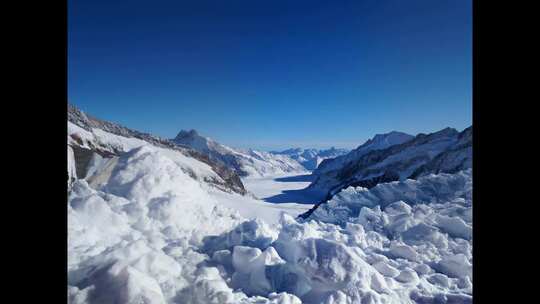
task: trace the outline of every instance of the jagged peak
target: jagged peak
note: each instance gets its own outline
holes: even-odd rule
[[[175,139],[193,138],[197,137],[201,137],[197,131],[195,129],[185,130],[182,129],[177,135]]]
[[[380,134],[376,134],[373,138],[374,141],[390,137],[398,136],[413,137],[412,135],[403,132],[397,131],[391,131],[389,132]]]

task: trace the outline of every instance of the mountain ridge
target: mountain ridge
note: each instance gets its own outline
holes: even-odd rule
[[[322,162],[326,159],[334,158],[346,154],[351,150],[345,149],[332,147],[328,149],[300,148],[292,148],[281,151],[271,151],[270,153],[282,155],[286,155],[296,160],[301,164],[308,170],[315,170],[319,165]]]
[[[113,142],[104,143],[99,140],[95,140],[95,133],[96,129],[106,133],[105,138],[110,134],[131,140],[140,140],[154,146],[178,152],[188,157],[192,158],[209,166],[223,181],[220,181],[215,179],[207,181],[217,186],[243,195],[248,194],[239,176],[234,171],[223,165],[212,160],[202,153],[188,147],[181,147],[177,145],[169,140],[156,136],[128,128],[115,123],[95,118],[85,113],[72,104],[68,104],[68,155],[73,155],[72,161],[73,167],[70,172],[77,171],[82,172],[81,175],[87,173],[91,159],[116,157],[123,153],[127,152],[125,147],[121,143]],[[79,132],[70,132],[69,127],[70,123],[81,129]],[[83,139],[80,135],[83,130],[91,134],[89,138]],[[72,176],[67,176],[70,181]]]
[[[304,173],[305,171],[302,165],[295,160],[285,155],[279,155],[267,152],[250,149],[244,150],[232,148],[217,142],[210,138],[200,135],[197,131],[193,130],[181,130],[175,138],[170,140],[174,143],[181,146],[186,146],[206,155],[211,159],[220,162],[234,170],[240,177],[261,177],[270,175],[290,173]]]

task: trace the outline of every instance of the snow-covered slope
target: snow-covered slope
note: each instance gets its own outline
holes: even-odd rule
[[[335,158],[342,155],[346,154],[350,151],[346,149],[340,149],[333,147],[329,149],[309,149],[295,148],[289,149],[282,151],[276,151],[270,152],[274,154],[286,155],[296,160],[306,168],[306,169],[311,171],[316,169],[323,160],[331,158]]]
[[[372,189],[350,188],[342,192],[329,203],[331,212],[316,211],[312,216],[318,220],[300,222],[283,213],[279,226],[272,226],[259,219],[247,220],[234,210],[224,207],[216,196],[210,195],[211,185],[193,179],[165,150],[146,145],[122,154],[117,160],[97,173],[96,178],[105,173],[107,178],[91,187],[87,181],[78,179],[73,184],[68,201],[68,281],[69,303],[265,303],[269,304],[304,303],[470,303],[472,294],[471,255],[471,193],[470,171],[449,175],[428,176],[412,181],[383,184]],[[332,213],[340,206],[344,212]]]
[[[389,133],[395,136],[393,141],[379,140],[383,137],[375,138],[344,156],[322,163],[314,173],[316,178],[309,188],[326,193],[330,196],[351,185],[370,188],[380,183],[419,177],[426,174],[444,172],[452,173],[471,167],[472,151],[472,126],[459,133],[456,129],[448,128],[429,134],[420,134],[413,138],[397,133]],[[370,148],[373,144],[378,148]]]
[[[200,135],[194,130],[187,131],[183,130],[172,141],[180,146],[192,148],[206,155],[211,159],[222,163],[234,170],[238,175],[243,176],[259,177],[273,175],[295,172],[306,172],[302,165],[295,160],[285,155],[278,155],[267,152],[252,150],[246,150],[234,149],[218,143],[211,139]]]
[[[470,149],[467,130],[458,135],[451,145],[414,170],[417,179],[379,184],[373,188],[347,187],[314,211],[307,220],[299,220],[289,214],[280,212],[281,204],[270,204],[239,193],[223,177],[223,172],[234,172],[226,167],[220,172],[215,171],[221,164],[203,154],[155,137],[118,126],[89,119],[77,120],[81,112],[68,122],[68,173],[70,189],[68,199],[68,304],[134,304],[138,303],[233,304],[241,303],[272,304],[431,303],[472,303],[472,174],[471,169],[449,173],[430,174],[468,166],[470,159],[461,155]],[[426,144],[435,141],[424,137]],[[290,210],[300,211],[290,204]]]
[[[238,175],[232,170],[218,162],[210,160],[207,156],[192,149],[180,147],[169,141],[152,135],[132,130],[116,124],[91,117],[70,104],[68,110],[68,151],[71,167],[68,175],[71,181],[75,173],[78,178],[89,178],[100,166],[104,166],[109,159],[115,159],[122,154],[135,148],[148,145],[155,147],[162,150],[173,158],[177,163],[181,164],[184,171],[189,173],[192,177],[211,184],[223,190],[236,192],[242,194],[247,193]]]
[[[294,296],[282,293],[269,295],[265,298],[250,298],[243,293],[230,288],[220,274],[220,269],[211,266],[209,257],[198,249],[206,235],[216,235],[229,230],[244,220],[237,212],[222,206],[209,193],[209,185],[192,178],[170,152],[148,145],[143,145],[119,156],[111,165],[111,170],[103,170],[97,175],[108,175],[102,182],[91,187],[87,181],[80,179],[74,182],[68,200],[68,283],[69,303],[275,303],[300,303]],[[267,227],[261,222],[261,228]]]
[[[384,149],[397,144],[401,144],[414,138],[414,136],[405,133],[394,131],[388,133],[375,135],[373,138],[368,140],[363,144],[346,154],[330,159],[323,161],[314,172],[314,175],[324,174],[330,171],[336,170],[344,166],[344,165],[357,159],[371,151]]]
[[[287,292],[298,296],[303,303],[472,303],[472,175],[470,169],[453,174],[428,175],[417,180],[381,184],[371,189],[351,187],[341,192],[329,202],[314,212],[309,221],[299,222],[287,215],[282,216],[281,227],[274,233],[253,222],[244,223],[232,231],[217,237],[205,238],[203,251],[212,256],[214,261],[224,269],[224,276],[230,279],[232,288],[240,288],[250,295],[263,295],[273,292]]]

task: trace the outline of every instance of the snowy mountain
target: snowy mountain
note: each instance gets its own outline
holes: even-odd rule
[[[72,105],[68,105],[68,184],[77,178],[91,178],[94,173],[104,166],[111,166],[111,162],[116,162],[119,156],[137,147],[148,145],[161,149],[174,158],[177,163],[181,164],[182,169],[190,174],[193,178],[198,179],[224,190],[243,194],[247,193],[238,175],[227,167],[210,159],[205,155],[192,149],[179,147],[168,140],[127,128],[117,124],[97,119],[87,115]]]
[[[370,188],[380,183],[419,177],[431,173],[437,173],[441,172],[452,173],[472,167],[472,126],[459,133],[456,129],[448,128],[429,134],[420,134],[413,138],[407,134],[393,132],[386,135],[378,136],[346,155],[322,163],[313,174],[317,177],[309,187],[332,195],[349,186],[360,186]]]
[[[192,148],[206,155],[213,160],[224,164],[235,171],[239,175],[243,177],[258,177],[288,173],[301,173],[306,171],[302,165],[295,160],[286,155],[278,155],[267,152],[252,150],[246,150],[234,149],[218,143],[211,139],[200,135],[194,130],[186,131],[182,129],[172,141],[179,146]]]
[[[333,159],[329,159],[322,162],[314,173],[314,175],[324,174],[323,173],[341,168],[347,163],[351,162],[367,153],[371,151],[384,149],[394,145],[403,143],[415,137],[405,133],[394,131],[384,134],[376,134],[373,138],[368,140],[363,144],[343,156],[339,156]]]
[[[204,183],[196,182],[165,150],[149,145],[143,145],[119,156],[116,168],[109,173],[105,167],[101,172],[109,176],[97,190],[82,178],[74,181],[68,200],[68,303],[187,303],[191,304],[218,303],[296,304],[343,303],[472,303],[471,171],[448,174],[430,175],[418,179],[382,184],[369,190],[358,187],[345,189],[313,214],[314,221],[297,221],[291,215],[283,214],[279,225],[269,225],[260,219],[246,219],[223,205],[221,198],[211,195]]]
[[[299,162],[306,169],[311,171],[316,169],[322,161],[326,159],[333,158],[343,155],[350,151],[346,149],[340,149],[334,147],[325,150],[313,149],[309,149],[295,148],[289,149],[282,151],[272,151],[273,154],[286,155]]]
[[[416,303],[472,303],[472,173],[470,167],[471,127],[460,133],[451,129],[427,135],[421,135],[399,144],[389,145],[394,140],[371,140],[373,147],[387,147],[368,151],[358,158],[359,164],[369,164],[365,169],[383,171],[397,168],[416,178],[401,181],[381,182],[369,189],[353,183],[343,188],[327,202],[311,210],[308,220],[298,219],[285,204],[272,204],[244,194],[246,190],[228,160],[236,162],[242,170],[257,175],[283,170],[272,153],[231,149],[190,131],[180,133],[184,145],[90,117],[72,106],[68,111],[68,287],[68,304],[113,303],[259,304]],[[264,178],[264,189],[298,183],[293,179]],[[285,155],[278,156],[296,162],[298,168],[303,169],[296,161]]]

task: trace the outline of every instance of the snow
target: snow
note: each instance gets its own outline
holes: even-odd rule
[[[135,138],[130,138],[121,136],[106,132],[100,129],[95,128],[90,132],[68,121],[68,145],[70,144],[89,149],[96,146],[108,151],[121,151],[126,152],[144,146],[151,147],[165,155],[179,166],[181,170],[200,180],[222,180],[212,169],[209,165],[185,155],[179,151],[154,146],[143,140]],[[101,170],[111,163],[95,153],[90,163],[86,178],[96,178],[94,175],[102,174]],[[73,139],[74,136],[79,138],[84,142],[81,144]]]
[[[77,178],[76,170],[74,153],[72,148],[68,145],[67,148],[67,157],[68,177],[68,188],[71,184],[72,180]]]
[[[216,159],[233,168],[239,175],[244,176],[260,177],[271,176],[288,173],[305,173],[306,171],[302,165],[295,160],[286,155],[280,155],[262,151],[234,149],[219,143],[210,138],[199,135],[195,130],[186,131],[182,130],[173,141],[178,145],[187,146],[200,152],[209,155],[211,158]]]
[[[471,167],[472,161],[472,136],[470,127],[460,133],[454,129],[448,128],[426,135],[421,133],[412,139],[409,135],[405,136],[396,136],[395,141],[385,140],[392,135],[382,136],[377,135],[374,139],[345,155],[332,160],[323,162],[313,174],[317,177],[310,187],[333,194],[352,184],[363,184],[371,187],[377,183],[392,180],[403,180],[440,172],[454,173]]]
[[[277,155],[267,152],[252,150],[250,150],[248,155],[239,153],[241,156],[242,154],[241,161],[242,165],[245,171],[248,172],[248,176],[262,177],[267,176],[274,176],[289,173],[305,173],[307,172],[302,165],[293,159],[285,155]]]
[[[96,158],[91,165],[91,177],[72,182],[68,202],[68,303],[309,303],[414,303],[419,302],[472,303],[472,170],[450,174],[427,175],[418,179],[381,184],[371,189],[349,187],[319,207],[306,222],[297,220],[295,216],[313,206],[307,202],[315,198],[316,194],[302,191],[310,182],[305,175],[282,175],[264,178],[244,177],[246,188],[256,197],[224,192],[206,183],[204,179],[218,177],[209,166],[178,152],[122,139],[99,132],[91,132],[71,126],[69,132],[77,133],[84,142],[130,149],[116,157],[105,160]],[[68,146],[68,163],[73,164],[72,155]]]
[[[282,212],[297,216],[309,210],[314,205],[310,204],[303,204],[291,202],[292,203],[279,203],[281,204],[269,203],[250,196],[243,196],[233,193],[228,193],[217,190],[208,189],[210,195],[216,199],[222,206],[236,210],[243,217],[247,219],[252,219],[259,218],[270,224],[279,225],[279,220]]]
[[[211,253],[215,251],[224,252],[240,250],[235,266],[228,266],[229,262],[224,259],[225,276],[229,277],[251,295],[263,295],[268,292],[268,281],[271,290],[295,294],[305,303],[330,303],[337,300],[352,303],[367,301],[375,303],[413,303],[419,301],[432,301],[470,303],[472,299],[472,247],[470,235],[463,233],[465,227],[470,227],[471,193],[471,170],[454,174],[429,175],[418,180],[381,184],[371,190],[350,188],[313,213],[313,221],[299,222],[285,213],[281,219],[277,238],[260,224],[251,223],[219,237],[207,241],[203,251]],[[248,266],[266,250],[271,250],[275,265],[265,264],[266,277],[257,281],[256,287],[248,275],[256,275],[260,270]],[[440,218],[454,219],[440,224]],[[241,265],[240,260],[247,261]]]
[[[311,176],[307,174],[289,173],[280,174],[262,177],[247,177],[242,179],[242,181],[247,190],[249,191],[259,198],[270,203],[277,203],[281,204],[285,203],[308,204],[312,205],[317,202],[322,198],[322,193],[306,189],[312,180]]]
[[[337,149],[333,147],[325,150],[313,149],[306,149],[298,148],[288,149],[283,151],[277,152],[275,151],[270,153],[277,154],[286,155],[299,162],[305,169],[309,170],[313,170],[317,168],[321,162],[325,159],[334,158],[348,153],[350,151],[346,149]]]
[[[215,195],[218,191],[193,178],[182,170],[182,164],[175,161],[174,154],[165,153],[160,149],[147,145],[120,155],[106,179],[93,190],[85,180],[74,181],[68,203],[68,273],[70,302],[81,303],[97,301],[101,303],[164,303],[184,299],[191,303],[231,303],[261,301],[265,303],[300,303],[297,297],[282,293],[267,293],[264,298],[246,296],[243,292],[235,292],[220,275],[217,268],[203,267],[199,262],[211,260],[209,256],[198,252],[207,236],[216,235],[234,228],[245,220],[237,211],[225,207],[217,202]],[[273,265],[280,257],[271,249],[266,249],[248,271],[253,276],[252,288],[259,291],[263,289],[264,265]],[[260,224],[239,226],[250,232],[256,225],[263,235],[270,235],[268,241],[277,238],[276,230],[259,220]],[[246,242],[246,238],[237,239],[238,244]],[[242,196],[223,193],[231,198]],[[276,210],[274,216],[278,218],[281,211]],[[253,238],[260,237],[254,233]]]
[[[328,172],[342,168],[346,164],[366,154],[371,151],[380,150],[387,148],[391,146],[404,143],[414,138],[414,136],[400,132],[393,131],[385,134],[378,134],[347,154],[329,160],[324,163],[324,165],[319,166],[314,173],[317,175],[323,175]]]

